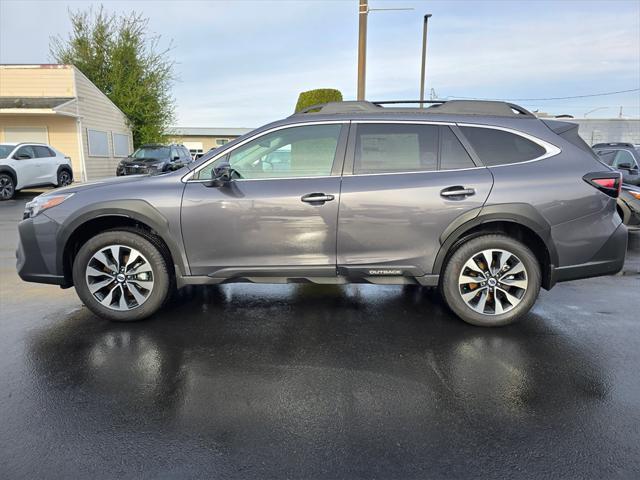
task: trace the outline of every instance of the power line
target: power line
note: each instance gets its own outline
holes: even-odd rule
[[[603,96],[606,96],[624,93],[636,92],[640,91],[640,88],[631,89],[611,92],[605,92],[601,93],[591,94],[572,96],[560,97],[538,98],[519,98],[505,99],[483,98],[473,97],[454,96],[452,95],[446,97],[448,98],[458,99],[479,100],[483,100],[518,101],[540,101],[559,100],[563,100],[583,98]]]

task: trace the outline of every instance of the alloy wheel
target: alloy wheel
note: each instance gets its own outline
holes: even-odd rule
[[[59,179],[58,183],[60,187],[62,187],[67,186],[71,184],[71,178],[70,174],[66,171],[62,171],[59,175]]]
[[[15,188],[13,182],[11,178],[7,176],[2,176],[0,179],[0,198],[4,200],[9,199],[13,197]]]
[[[513,253],[500,249],[488,249],[477,253],[467,260],[462,269],[459,278],[459,291],[462,298],[468,307],[477,312],[486,315],[498,315],[508,312],[517,306],[523,299],[526,293],[528,285],[528,277],[526,269],[522,261]]]
[[[123,245],[111,245],[102,248],[93,255],[86,266],[86,281],[90,292],[99,303],[110,309],[118,311],[127,311],[138,307],[144,303],[150,296],[154,286],[154,280],[151,265],[144,255],[134,248]]]

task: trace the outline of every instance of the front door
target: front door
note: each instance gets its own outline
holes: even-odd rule
[[[277,277],[334,276],[336,267],[336,234],[340,187],[340,179],[348,123],[317,123],[300,126],[288,126],[268,131],[242,143],[198,169],[185,187],[182,205],[182,225],[183,237],[192,275],[207,275],[217,278],[265,276]],[[215,167],[227,162],[232,169],[233,179],[219,186],[212,186],[210,180]]]
[[[445,229],[460,215],[483,206],[493,184],[492,176],[487,168],[476,165],[454,132],[455,127],[447,125],[393,123],[354,123],[351,128],[349,154],[342,183],[338,230],[338,268],[345,275],[419,276],[432,273],[432,267],[440,246],[440,239]]]

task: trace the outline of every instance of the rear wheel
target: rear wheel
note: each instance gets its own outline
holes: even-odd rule
[[[502,235],[484,235],[470,240],[457,249],[447,263],[442,281],[442,293],[448,305],[460,318],[469,323],[481,326],[497,326],[513,323],[528,312],[535,302],[538,295],[541,283],[540,267],[535,256],[528,247],[513,238]]]
[[[70,185],[72,182],[72,176],[70,171],[66,169],[61,169],[58,173],[57,183],[58,187],[64,187]]]
[[[95,236],[80,248],[73,265],[73,280],[78,295],[88,308],[98,315],[114,321],[132,321],[144,319],[157,311],[166,300],[171,284],[166,260],[156,246],[144,237],[130,231],[112,230]]]
[[[13,179],[10,175],[1,172],[0,177],[0,200],[8,200],[12,198],[15,194],[15,183]]]

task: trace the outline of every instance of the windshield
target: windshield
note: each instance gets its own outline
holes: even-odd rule
[[[169,157],[170,150],[169,147],[161,146],[156,147],[143,147],[136,150],[132,155],[132,157],[137,159],[146,158],[158,160],[159,159],[165,159]]]
[[[7,158],[11,152],[15,147],[15,145],[4,145],[0,144],[0,158]]]

